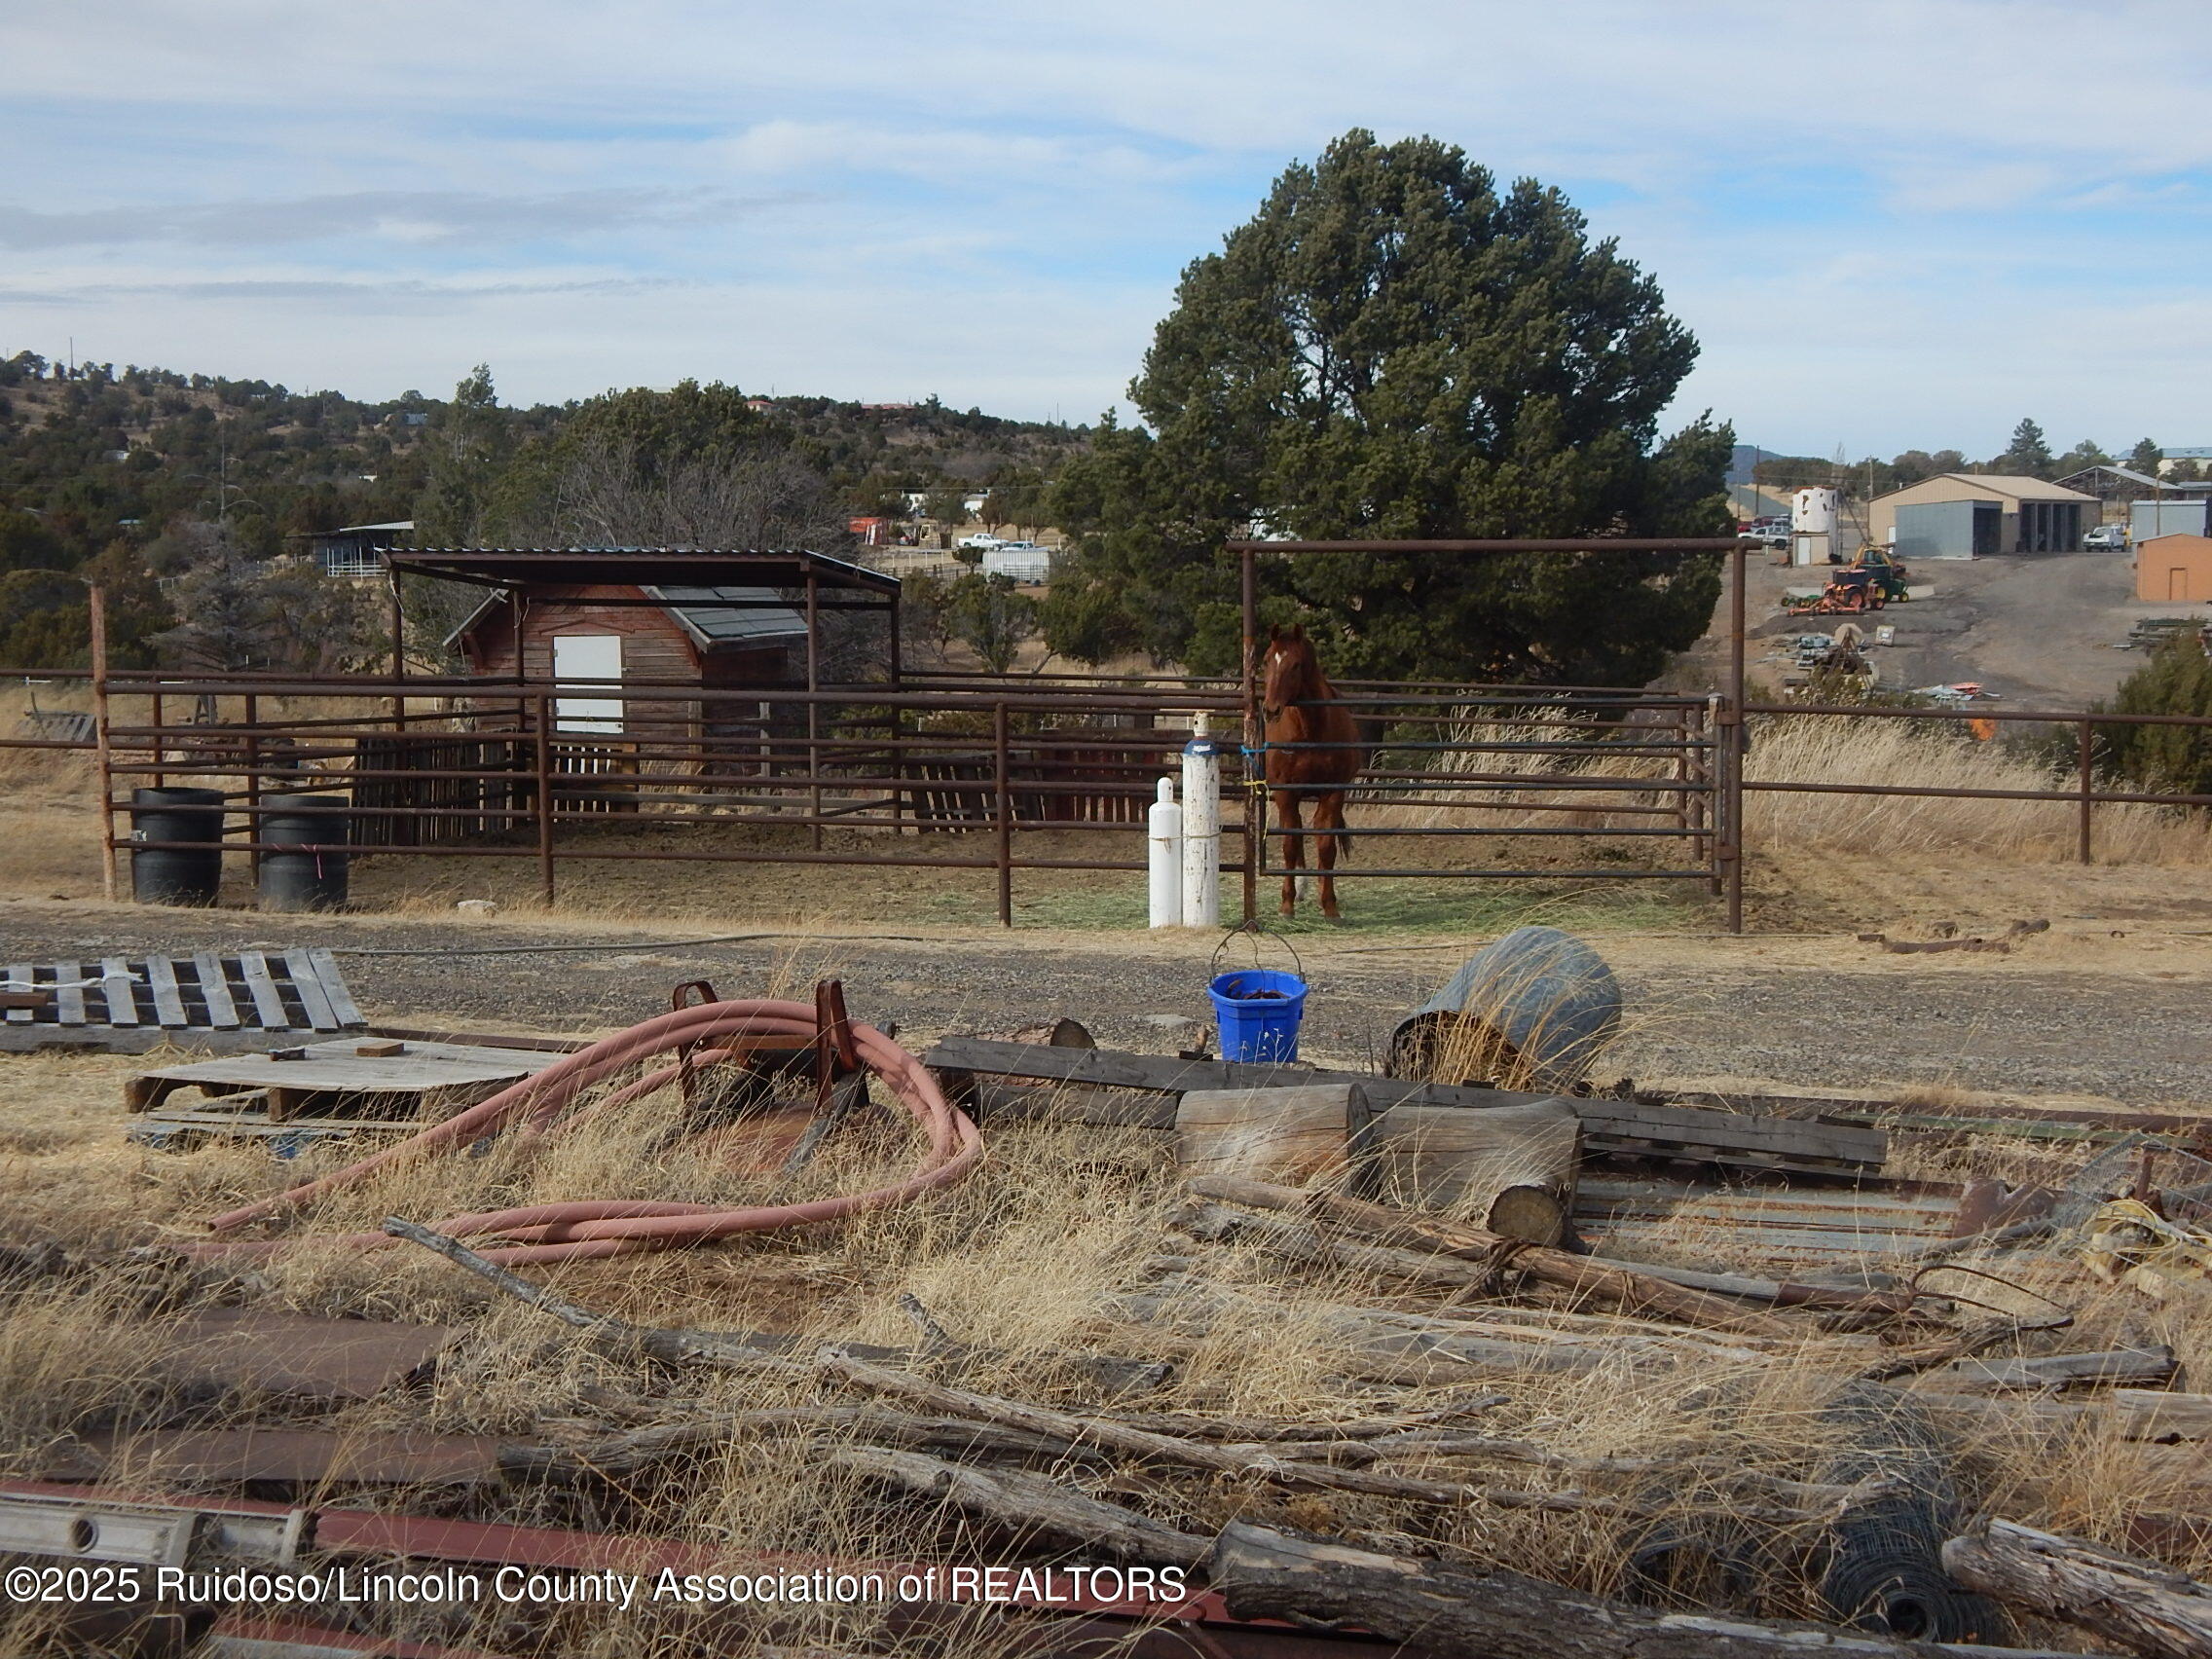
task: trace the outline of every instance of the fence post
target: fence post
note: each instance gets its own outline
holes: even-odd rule
[[[244,746],[247,773],[245,783],[249,873],[257,891],[261,859],[260,847],[261,753],[258,729],[258,695],[248,691],[242,698],[244,717],[247,729]]]
[[[550,905],[555,899],[554,835],[550,736],[551,698],[541,690],[535,698],[534,711],[536,828],[541,902]]]
[[[1012,805],[1010,782],[1010,743],[1008,705],[1002,700],[994,705],[995,807],[998,917],[1001,927],[1013,927]]]
[[[1716,816],[1716,856],[1724,872],[1727,932],[1743,933],[1743,872],[1746,850],[1743,780],[1746,727],[1747,551],[1740,542],[1733,552],[1730,586],[1729,685],[1715,750],[1720,788]]]
[[[97,584],[90,586],[88,607],[94,728],[95,764],[100,801],[103,898],[112,903],[118,898],[118,872],[116,856],[108,678],[108,649],[104,589]]]
[[[2092,864],[2093,756],[2093,733],[2089,719],[2081,720],[2079,742],[2079,765],[2078,862],[2083,865]]]
[[[1260,703],[1256,557],[1252,547],[1240,549],[1241,668],[1241,776],[1244,792],[1243,828],[1242,920],[1249,925],[1257,920],[1259,883],[1266,846],[1265,818],[1266,812],[1264,732]]]

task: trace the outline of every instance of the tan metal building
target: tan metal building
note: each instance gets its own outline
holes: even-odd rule
[[[2095,497],[2029,476],[1948,473],[1926,479],[1874,498],[1870,505],[1870,539],[1881,545],[1892,541],[1899,507],[1970,501],[1993,501],[2001,510],[2000,532],[1993,551],[2001,553],[2061,552],[2079,550],[2084,531],[2101,520],[2101,504]]]
[[[2189,534],[2169,534],[2140,542],[2135,551],[2135,598],[2140,601],[2157,603],[2212,603],[2212,536]]]

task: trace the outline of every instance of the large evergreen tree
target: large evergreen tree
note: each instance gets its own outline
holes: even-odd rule
[[[2008,448],[1992,462],[1993,470],[2007,474],[2045,478],[2051,477],[2054,459],[2043,429],[2031,419],[2023,419],[2017,425]]]
[[[1104,426],[1090,455],[1064,467],[1051,505],[1080,545],[1056,575],[1046,625],[1054,649],[1090,661],[1131,646],[1208,670],[1230,666],[1237,639],[1235,564],[1220,543],[1254,529],[1307,538],[1712,535],[1723,532],[1731,430],[1701,419],[1661,443],[1656,424],[1697,355],[1691,335],[1666,312],[1658,285],[1602,240],[1559,193],[1526,179],[1503,191],[1457,148],[1424,137],[1385,145],[1358,129],[1332,143],[1317,164],[1286,169],[1256,216],[1188,269],[1130,392],[1144,427]],[[1642,682],[1703,632],[1717,592],[1717,560],[1646,555],[1492,557],[1317,554],[1263,561],[1268,616],[1320,627],[1332,670],[1369,674],[1614,683]]]

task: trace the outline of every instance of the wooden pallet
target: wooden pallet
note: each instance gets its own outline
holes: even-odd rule
[[[313,947],[277,951],[242,950],[231,956],[211,952],[5,966],[6,1007],[0,1013],[0,1052],[56,1047],[137,1053],[166,1043],[221,1050],[266,1047],[273,1034],[360,1032],[367,1024],[328,948]]]
[[[424,1125],[464,1109],[556,1062],[556,1054],[420,1042],[372,1044],[346,1038],[268,1054],[250,1053],[165,1067],[133,1077],[126,1087],[126,1105],[143,1118],[128,1131],[131,1141],[172,1151],[212,1139],[258,1141],[286,1158],[319,1141],[360,1134],[411,1134]],[[171,1098],[192,1088],[210,1098]]]

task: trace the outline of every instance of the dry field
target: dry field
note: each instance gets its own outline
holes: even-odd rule
[[[939,1380],[1069,1409],[1256,1419],[1317,1438],[1373,1419],[1415,1418],[1486,1440],[1485,1447],[1392,1453],[1373,1468],[1508,1494],[1449,1505],[1308,1490],[1098,1456],[1052,1463],[1053,1478],[1202,1538],[1238,1517],[1472,1566],[1502,1566],[1587,1590],[1620,1592],[1637,1549],[1662,1533],[1734,1539],[1750,1578],[1734,1595],[1777,1616],[1808,1614],[1821,1505],[1778,1519],[1772,1494],[1826,1479],[1914,1396],[1879,1390],[1872,1419],[1847,1380],[1931,1332],[1835,1329],[1809,1315],[1786,1338],[1618,1319],[1526,1280],[1487,1293],[1427,1291],[1365,1272],[1292,1266],[1249,1246],[1192,1243],[1173,1224],[1185,1197],[1163,1136],[1140,1131],[1014,1124],[989,1131],[989,1159],[965,1186],[840,1226],[743,1236],[718,1248],[529,1272],[586,1309],[642,1323],[910,1346],[917,1338],[898,1300],[910,1295],[970,1353],[922,1363]],[[907,1165],[911,1136],[883,1117],[793,1182],[773,1173],[781,1141],[672,1139],[673,1090],[599,1116],[570,1135],[398,1168],[274,1227],[299,1246],[253,1264],[188,1263],[172,1246],[202,1237],[203,1218],[316,1172],[247,1149],[158,1154],[126,1145],[120,1085],[141,1060],[16,1056],[0,1062],[0,1243],[60,1243],[80,1271],[0,1286],[0,1474],[33,1476],[88,1434],[111,1437],[127,1477],[134,1432],[242,1422],[485,1434],[565,1448],[587,1466],[617,1437],[666,1429],[660,1453],[612,1473],[484,1489],[346,1489],[321,1495],[350,1505],[675,1537],[723,1550],[895,1559],[1066,1560],[1064,1544],[995,1529],[836,1465],[838,1451],[871,1437],[817,1409],[866,1403],[812,1379],[730,1376],[612,1356],[424,1252],[318,1247],[315,1237],[490,1207],[585,1198],[652,1197],[737,1205],[856,1190]],[[1937,1415],[1961,1509],[2120,1543],[2139,1517],[2202,1513],[2212,1496],[2205,1448],[2130,1444],[2111,1422],[2046,1423],[2023,1402],[2011,1411]],[[216,1304],[458,1324],[468,1333],[425,1390],[320,1411],[264,1397],[183,1395],[145,1335],[149,1318]],[[1967,1257],[2073,1309],[2071,1329],[2017,1338],[1998,1354],[2172,1344],[2190,1380],[2212,1376],[2212,1303],[2153,1304],[2134,1291],[2103,1288],[2063,1250]],[[743,1652],[664,1613],[503,1623],[424,1613],[417,1634],[544,1654]],[[1527,1344],[1527,1367],[1382,1366],[1348,1351],[1340,1320],[1348,1310]],[[1897,1173],[2062,1181],[2080,1157],[1990,1138],[1943,1145],[1902,1137]],[[1144,1396],[1103,1400],[1067,1363],[1084,1352],[1173,1360],[1172,1383]],[[795,1610],[753,1639],[851,1643],[885,1638],[872,1611]],[[1677,1263],[1757,1272],[1770,1266],[1730,1235],[1683,1231],[1657,1251]],[[1601,1361],[1580,1375],[1537,1369],[1547,1343],[1596,1343]],[[993,1652],[987,1629],[951,1644],[910,1638],[905,1651]],[[1180,1298],[1205,1313],[1162,1322],[1130,1298]],[[1506,1506],[1512,1494],[1568,1493],[1560,1511]]]

